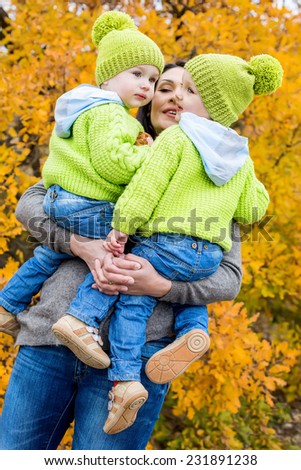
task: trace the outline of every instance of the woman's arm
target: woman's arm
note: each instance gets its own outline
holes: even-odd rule
[[[204,305],[220,301],[231,300],[235,298],[239,292],[241,285],[242,274],[241,261],[239,228],[238,224],[233,224],[233,243],[231,251],[225,254],[221,264],[216,273],[209,277],[190,283],[189,282],[169,281],[158,274],[152,266],[145,260],[134,255],[128,255],[124,258],[114,258],[109,255],[105,257],[102,267],[99,262],[96,265],[96,269],[94,273],[97,286],[104,292],[108,294],[115,294],[119,292],[126,292],[131,295],[149,295],[157,297],[162,301],[184,304],[199,305]]]
[[[46,245],[50,248],[57,252],[63,252],[69,254],[71,254],[70,244],[71,232],[60,227],[47,216],[43,209],[43,201],[46,193],[46,189],[43,184],[42,180],[26,190],[19,200],[15,213],[16,217],[30,233],[34,239],[41,243]]]

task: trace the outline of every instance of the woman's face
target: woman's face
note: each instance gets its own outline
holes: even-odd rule
[[[158,81],[155,93],[152,102],[150,120],[157,135],[165,129],[172,125],[178,123],[182,109],[183,111],[182,102],[182,78],[184,70],[182,67],[175,67],[163,73]]]

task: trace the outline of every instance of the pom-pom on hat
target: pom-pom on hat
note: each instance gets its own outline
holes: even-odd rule
[[[212,119],[227,127],[238,120],[240,114],[246,109],[253,99],[254,95],[272,94],[282,84],[283,70],[279,61],[270,55],[265,54],[254,56],[248,63],[239,57],[223,54],[203,54],[193,58],[187,62],[184,68],[189,72],[196,86],[204,104],[209,114]]]
[[[95,22],[92,31],[92,39],[93,43],[98,49],[98,54],[95,73],[97,85],[101,85],[104,81],[109,79],[123,71],[138,65],[152,65],[158,68],[160,74],[163,70],[164,66],[164,58],[158,46],[149,38],[138,30],[132,18],[128,15],[124,13],[116,11],[103,13]]]

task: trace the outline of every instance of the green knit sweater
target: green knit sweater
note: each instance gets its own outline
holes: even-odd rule
[[[115,202],[140,166],[149,150],[149,146],[134,146],[138,133],[144,129],[141,125],[122,105],[111,103],[105,105],[97,106],[81,114],[74,123],[71,137],[65,139],[59,137],[53,132],[50,142],[50,151],[49,156],[43,168],[43,177],[46,188],[56,183],[69,192],[94,199]]]
[[[255,175],[253,163],[249,156],[242,168],[235,174],[229,182],[222,186],[216,186],[209,178],[205,172],[200,155],[191,141],[177,124],[167,129],[159,136],[151,147],[149,155],[141,167],[136,173],[115,206],[113,227],[127,234],[131,234],[137,231],[143,235],[148,236],[155,232],[178,233],[183,233],[205,239],[220,245],[225,251],[229,251],[232,245],[231,236],[232,219],[245,224],[254,223],[262,218],[267,208],[269,201],[268,193],[262,183],[258,181]]]

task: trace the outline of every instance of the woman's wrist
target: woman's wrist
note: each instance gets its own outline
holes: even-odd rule
[[[172,281],[169,280],[161,276],[160,277],[158,281],[160,282],[155,283],[153,292],[151,295],[159,299],[165,296],[170,292],[172,285]]]

